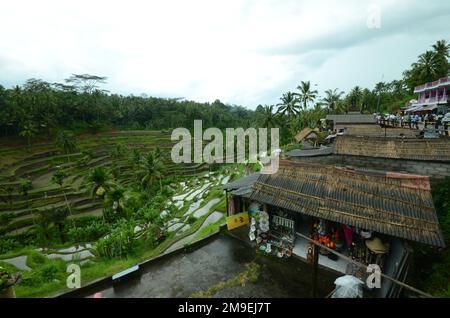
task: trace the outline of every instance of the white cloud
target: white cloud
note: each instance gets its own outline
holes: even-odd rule
[[[432,43],[441,37],[448,38],[449,20],[442,14],[450,11],[448,1],[423,4],[419,1],[392,0],[366,1],[299,1],[293,0],[279,1],[241,0],[215,1],[211,0],[127,1],[34,1],[12,0],[2,4],[0,15],[0,82],[4,85],[19,84],[28,78],[35,77],[50,81],[61,81],[72,73],[87,73],[108,76],[108,90],[124,94],[145,94],[169,97],[184,97],[201,101],[212,101],[218,98],[225,102],[254,107],[258,104],[274,104],[283,91],[294,88],[300,80],[313,80],[323,90],[334,87],[348,89],[355,85],[370,85],[380,80],[381,74],[386,74],[385,78],[395,77]],[[382,29],[368,31],[366,24],[368,6],[374,2],[382,9]],[[414,21],[424,32],[417,27],[411,31],[403,27]],[[441,18],[434,19],[436,12],[440,12]]]

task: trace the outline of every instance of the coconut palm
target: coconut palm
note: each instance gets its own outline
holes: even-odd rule
[[[116,213],[120,215],[124,211],[125,207],[125,188],[119,185],[115,184],[116,185],[113,185],[105,195],[105,207],[107,207],[107,209],[111,209]]]
[[[14,191],[14,187],[11,185],[2,185],[4,186],[0,187],[0,193],[1,193],[5,195],[5,198],[2,197],[2,200],[6,203],[11,207],[12,203],[12,195]]]
[[[431,51],[426,51],[425,53],[420,55],[419,58],[418,62],[414,63],[413,66],[417,71],[420,77],[425,82],[431,81],[435,79],[437,75],[438,71],[438,62],[437,55],[435,52]]]
[[[322,102],[326,107],[328,112],[336,110],[338,102],[339,102],[341,98],[344,93],[343,91],[338,92],[337,88],[332,90],[330,89],[325,91],[325,95],[326,95],[323,99],[322,97]]]
[[[163,153],[160,147],[158,145],[154,150],[153,152],[154,156],[155,159],[158,160],[162,160],[162,157]]]
[[[450,58],[450,44],[445,40],[439,40],[432,46],[434,50],[437,54],[438,56],[442,56],[446,58]]]
[[[66,207],[59,207],[43,212],[48,215],[47,216],[48,220],[55,225],[58,229],[60,237],[61,242],[64,242],[64,225],[65,221],[71,212],[70,211],[70,207],[68,206]]]
[[[33,218],[33,223],[34,223],[38,238],[39,238],[42,244],[47,244],[50,240],[50,236],[52,232],[52,222],[49,217],[47,213],[40,212],[37,217]]]
[[[450,69],[450,65],[448,61],[448,60],[450,56],[450,44],[445,40],[441,40],[436,42],[433,46],[434,51],[436,54],[437,77],[440,77],[447,76]]]
[[[134,166],[138,166],[141,161],[142,154],[141,153],[138,149],[134,148],[131,153],[130,156],[129,160]]]
[[[68,161],[70,161],[70,159],[69,154],[75,152],[77,148],[76,143],[75,137],[71,134],[65,131],[60,131],[57,136],[56,140],[56,144],[67,156]]]
[[[155,153],[151,152],[147,154],[147,155],[143,157],[139,166],[139,170],[137,171],[137,175],[139,179],[141,185],[144,189],[148,189],[152,187],[157,179],[159,181],[161,191],[162,187],[161,181],[162,177],[165,167],[161,160],[155,158]]]
[[[363,94],[362,90],[359,86],[355,86],[350,92],[348,96],[349,101],[352,108],[353,109],[357,109],[361,110],[361,103]]]
[[[68,176],[68,174],[63,170],[59,167],[57,167],[57,169],[53,175],[51,179],[51,181],[59,185],[63,194],[66,204],[68,210],[71,215],[71,210],[69,202],[68,202],[66,194],[63,188],[64,181]]]
[[[31,142],[31,139],[35,137],[37,133],[37,129],[35,125],[30,121],[27,121],[21,125],[21,129],[20,130],[19,135],[26,138],[28,146],[30,146]]]
[[[269,128],[267,129],[273,128],[279,125],[279,119],[275,112],[274,111],[274,107],[275,106],[272,105],[268,106],[264,106],[262,116],[262,127]]]
[[[103,197],[103,196],[111,184],[112,177],[110,172],[104,167],[100,166],[101,167],[96,167],[92,169],[86,178],[87,183],[90,185],[91,190],[91,194],[93,197],[97,195],[98,196]]]
[[[29,190],[31,190],[33,187],[32,182],[28,180],[25,180],[21,182],[19,186],[19,191],[26,199],[26,203],[28,209],[29,206],[29,202],[28,198]]]
[[[277,104],[278,108],[277,114],[278,113],[288,117],[289,121],[292,121],[294,117],[298,114],[300,110],[300,106],[298,104],[298,100],[295,96],[295,94],[291,92],[286,92],[288,93],[283,94],[281,98],[280,97],[281,103]]]
[[[314,101],[317,96],[318,92],[317,90],[311,90],[311,85],[310,81],[301,81],[300,85],[296,87],[298,91],[299,89],[299,93],[296,93],[300,100],[303,105],[303,108],[306,109],[309,103]]]

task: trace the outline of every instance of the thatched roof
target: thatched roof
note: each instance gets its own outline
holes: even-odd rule
[[[331,166],[313,164],[297,163],[290,161],[281,161],[279,170],[276,174],[268,175],[261,174],[258,179],[253,185],[250,199],[304,214],[401,238],[438,246],[444,246],[443,238],[441,233],[429,188],[429,181],[427,177],[401,174],[386,174],[368,173]]]
[[[413,130],[406,128],[383,128],[378,125],[370,125],[364,124],[358,125],[350,124],[345,126],[344,135],[360,136],[383,137],[385,136],[390,137],[411,137],[411,138],[415,137],[420,134],[417,130]]]
[[[333,147],[327,147],[323,146],[323,147],[311,149],[295,149],[288,152],[285,154],[289,157],[311,157],[318,156],[331,155],[333,152]]]
[[[396,138],[370,137],[361,137],[344,135],[337,137],[335,148],[335,154],[342,155],[350,155],[376,157],[399,159],[418,160],[439,161],[450,162],[450,142],[445,139],[424,139],[406,138],[402,139]]]
[[[373,115],[367,114],[347,114],[343,115],[328,115],[326,116],[326,120],[328,120],[333,121],[335,125],[338,124],[376,124],[376,119]]]
[[[317,128],[314,129],[310,128],[304,128],[303,130],[296,134],[295,139],[298,143],[299,142],[309,137],[317,137],[320,130]]]
[[[222,188],[229,191],[247,187],[251,187],[258,178],[259,178],[260,174],[259,172],[256,172],[232,182],[230,182],[224,185],[223,186]]]

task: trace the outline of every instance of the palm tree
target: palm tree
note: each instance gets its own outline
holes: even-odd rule
[[[107,193],[106,192],[105,199],[105,205],[109,207],[107,208],[112,208],[113,211],[119,214],[121,214],[125,207],[125,202],[124,204],[125,196],[125,188],[119,185],[113,185]]]
[[[262,127],[270,129],[276,127],[279,123],[277,115],[274,111],[274,107],[275,106],[272,105],[268,106],[264,106],[264,107],[262,111]]]
[[[58,229],[60,237],[61,242],[64,242],[64,232],[63,230],[65,221],[71,212],[70,211],[70,207],[68,206],[66,207],[58,207],[53,209],[49,211],[43,212],[48,214],[48,218],[50,222],[54,224]]]
[[[26,121],[28,122],[23,123],[21,127],[21,131],[19,133],[20,136],[28,138],[27,139],[27,143],[29,147],[30,145],[31,139],[35,137],[37,132],[36,126],[30,121]]]
[[[431,81],[435,79],[438,72],[438,63],[437,54],[432,51],[426,51],[425,53],[419,56],[418,62],[414,63],[413,66],[417,71],[422,81],[427,82]]]
[[[311,86],[310,81],[301,81],[300,85],[296,87],[298,88],[296,89],[300,91],[300,93],[295,94],[299,96],[304,108],[305,110],[307,107],[309,102],[313,102],[317,96],[318,92],[317,90],[311,90]]]
[[[439,40],[432,46],[434,50],[438,56],[442,56],[446,58],[449,58],[450,56],[450,44],[445,40]]]
[[[131,153],[130,158],[130,162],[135,166],[139,165],[139,164],[141,161],[141,153],[138,149],[134,148]]]
[[[137,174],[140,180],[141,185],[144,189],[148,189],[153,186],[155,181],[159,179],[160,189],[161,191],[162,189],[161,179],[165,168],[164,164],[160,160],[155,158],[155,154],[153,152],[146,154],[146,156],[142,158]]]
[[[158,146],[154,149],[153,153],[156,160],[162,160],[162,157],[163,153],[159,146]]]
[[[338,102],[339,102],[341,98],[344,93],[343,91],[339,92],[337,88],[332,90],[330,89],[325,91],[325,95],[326,95],[322,100],[322,101],[325,105],[327,108],[327,112],[333,111],[336,110]]]
[[[15,189],[14,186],[10,185],[4,185],[4,186],[0,188],[0,192],[4,193],[6,195],[6,199],[4,199],[5,203],[8,203],[10,208],[11,208],[12,204],[12,195]]]
[[[19,186],[19,191],[26,199],[27,208],[29,207],[29,203],[28,196],[29,190],[33,189],[32,182],[28,180],[25,180],[21,182]]]
[[[442,40],[438,41],[432,46],[436,54],[437,76],[440,77],[447,76],[450,69],[450,65],[449,64],[448,59],[450,56],[450,44],[445,40]]]
[[[284,116],[287,116],[290,122],[300,111],[300,107],[298,104],[298,100],[295,96],[295,94],[291,92],[286,92],[288,93],[283,94],[281,98],[280,97],[281,103],[277,104],[278,108],[279,106],[277,113],[278,113]]]
[[[351,105],[353,109],[359,109],[361,112],[361,102],[363,94],[361,89],[359,86],[355,86],[350,92],[348,97],[349,99],[350,105]]]
[[[77,148],[76,143],[75,137],[71,134],[65,131],[60,131],[57,136],[56,140],[56,144],[67,156],[68,161],[70,161],[70,159],[69,154],[75,152]]]
[[[105,168],[101,166],[100,167],[96,167],[90,171],[89,175],[87,176],[86,181],[90,184],[91,190],[91,194],[94,198],[95,195],[102,197],[111,184],[111,177],[112,179],[110,172]]]
[[[51,181],[59,185],[63,194],[66,204],[70,214],[72,214],[69,202],[68,202],[66,194],[63,188],[64,178],[65,180],[68,176],[68,174],[63,170],[59,167],[57,167],[57,169],[53,175]]]
[[[47,213],[40,212],[37,218],[33,218],[33,222],[36,228],[38,238],[40,238],[42,244],[47,244],[50,240],[50,234],[52,229],[51,227],[52,223]]]

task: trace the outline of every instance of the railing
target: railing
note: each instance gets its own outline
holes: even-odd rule
[[[419,130],[417,131],[423,130],[427,128],[434,128],[438,129],[440,134],[444,136],[450,136],[450,125],[446,122],[441,124],[436,128],[436,122],[432,121],[422,121],[416,122],[399,120],[379,119],[378,123],[382,126],[394,128],[409,128],[413,130]]]
[[[433,97],[426,99],[428,98],[422,98],[418,100],[417,101],[417,102],[411,104],[421,104],[430,103],[438,101],[441,102],[447,102],[449,98],[449,95],[443,95],[445,96],[437,97]]]
[[[448,76],[438,80],[421,85],[414,88],[414,92],[422,91],[423,90],[428,88],[432,88],[436,87],[440,85],[446,84],[450,84],[450,76]]]

